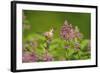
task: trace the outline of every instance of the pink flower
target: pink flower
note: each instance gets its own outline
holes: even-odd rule
[[[53,58],[50,54],[49,55],[47,51],[44,55],[43,60],[44,61],[52,61],[53,59]]]
[[[65,40],[71,40],[75,38],[80,38],[78,39],[82,38],[82,35],[79,31],[78,27],[76,25],[75,30],[72,26],[72,24],[69,25],[67,21],[65,20],[64,24],[61,28],[60,33],[61,38],[63,38]]]
[[[36,55],[32,53],[26,52],[24,52],[22,56],[22,62],[35,62],[37,59]]]

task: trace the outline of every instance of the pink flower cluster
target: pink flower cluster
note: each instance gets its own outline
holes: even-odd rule
[[[29,62],[27,63],[31,62],[44,61],[52,61],[53,59],[54,58],[47,53],[44,54],[43,57],[39,58],[36,54],[28,52],[24,52],[22,55],[22,62],[25,63]]]
[[[79,39],[83,37],[81,33],[80,33],[78,28],[77,25],[74,29],[71,23],[70,25],[67,21],[66,19],[65,21],[62,27],[61,26],[60,34],[61,38],[63,38],[65,40],[71,40],[77,38]]]
[[[49,55],[47,51],[44,55],[43,60],[44,61],[53,61],[53,58],[50,54]]]
[[[33,62],[37,61],[37,58],[35,54],[27,52],[24,52],[22,55],[22,61],[25,62]]]

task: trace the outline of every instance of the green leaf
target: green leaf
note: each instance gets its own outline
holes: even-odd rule
[[[83,40],[80,45],[82,50],[87,49],[86,47],[87,47],[89,41],[87,40]]]

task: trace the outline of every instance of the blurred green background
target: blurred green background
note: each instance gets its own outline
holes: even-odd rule
[[[29,34],[30,35],[31,35],[37,32],[42,33],[43,33],[50,30],[53,26],[54,30],[54,38],[59,37],[59,35],[61,27],[63,24],[65,20],[69,20],[67,21],[73,25],[71,26],[78,26],[80,30],[80,31],[84,36],[85,39],[90,39],[90,29],[91,25],[90,27],[91,21],[90,22],[91,18],[91,14],[89,13],[83,13],[69,12],[59,12],[47,11],[43,11],[29,10],[23,10],[23,12],[26,17],[26,23],[27,21],[29,26],[30,24],[31,28],[28,30],[23,30],[23,38],[27,38]]]

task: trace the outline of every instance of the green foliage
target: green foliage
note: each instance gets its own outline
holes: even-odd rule
[[[87,48],[88,46],[89,40],[84,40],[82,41],[80,47],[81,45],[81,50],[85,51],[85,50],[89,49]]]
[[[50,46],[47,50],[45,47],[46,47],[46,40],[43,35],[35,34],[34,35],[28,36],[26,40],[25,38],[26,41],[24,41],[25,44],[25,42],[29,41],[33,41],[37,42],[38,46],[34,48],[32,48],[32,46],[30,44],[27,46],[28,50],[26,51],[31,51],[32,53],[32,49],[34,53],[35,51],[35,54],[39,57],[40,62],[42,60],[40,58],[42,58],[45,52],[48,51],[49,54],[53,56],[51,57],[53,57],[55,61],[66,60],[80,60],[89,59],[90,57],[90,51],[86,50],[89,48],[87,47],[88,45],[89,40],[84,39],[86,40],[81,40],[79,44],[80,44],[80,48],[78,49],[79,48],[74,48],[74,46],[73,46],[75,42],[75,41],[70,40],[72,41],[66,41],[59,38],[54,39],[50,42]],[[65,48],[65,45],[68,45],[69,47],[70,48]]]

